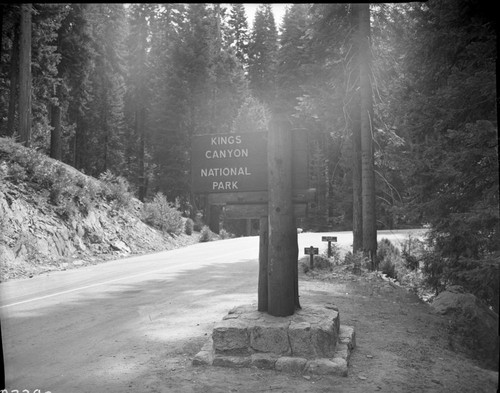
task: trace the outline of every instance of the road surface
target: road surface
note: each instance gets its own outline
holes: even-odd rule
[[[234,306],[257,302],[258,252],[259,237],[242,238],[198,244],[175,250],[137,257],[133,257],[68,271],[51,273],[29,279],[12,281],[0,284],[1,301],[0,306],[7,389],[60,393],[97,392],[147,391],[148,381],[147,377],[152,355],[157,359],[163,359],[164,366],[175,370],[175,365],[169,364],[169,353],[183,353],[189,342],[210,334],[213,326]],[[352,243],[352,234],[348,232],[326,233],[303,233],[299,235],[299,257],[303,256],[304,247],[315,246],[325,251],[327,243],[321,241],[322,235],[337,236],[339,245],[349,247]],[[379,232],[379,238],[386,237],[394,241],[404,241],[408,236],[406,231]]]

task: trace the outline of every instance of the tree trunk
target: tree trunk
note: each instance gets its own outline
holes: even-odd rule
[[[139,140],[138,155],[137,153],[138,160],[138,164],[139,200],[144,202],[146,195],[146,187],[145,164],[145,109],[146,108],[142,107],[136,110],[136,124],[135,122],[136,130],[135,130]]]
[[[362,200],[361,151],[361,142],[360,115],[359,98],[356,102],[355,108],[352,112],[352,163],[352,178],[353,200],[353,253],[363,250],[363,230],[362,207]]]
[[[264,216],[260,218],[259,233],[259,265],[258,288],[258,311],[264,312],[268,312],[268,257],[269,235],[269,230],[268,217]]]
[[[0,4],[0,60],[2,56],[3,40],[3,25],[4,13],[3,4]]]
[[[370,41],[370,15],[369,4],[358,4],[359,10],[359,61],[360,67],[361,121],[362,182],[362,202],[363,224],[363,249],[372,262],[372,268],[375,269],[376,253],[377,244],[376,239],[377,234],[376,227],[375,194],[375,177],[373,157],[372,130],[373,109],[372,102],[372,91],[370,79],[370,66],[371,62]]]
[[[209,219],[208,224],[211,231],[217,234],[221,233],[220,232],[220,218],[221,206],[211,204],[213,205],[209,205]]]
[[[268,176],[268,190],[269,200],[268,204],[269,224],[268,273],[268,314],[275,316],[286,316],[293,315],[298,297],[297,288],[295,281],[298,252],[297,237],[292,200],[292,149],[291,132],[287,128],[287,123],[282,119],[273,118],[268,136],[268,165],[269,169]]]
[[[19,23],[15,23],[13,29],[12,48],[11,52],[10,75],[9,100],[7,124],[6,135],[11,136],[15,135],[15,130],[16,106],[18,99],[17,94],[18,90],[19,74]]]
[[[86,149],[86,145],[85,128],[84,120],[81,115],[77,111],[75,122],[76,123],[74,141],[74,152],[73,165],[75,168],[80,170],[83,169],[84,161],[84,154]]]
[[[50,157],[60,161],[62,157],[61,136],[61,109],[59,104],[51,104],[51,127],[52,125],[50,144]]]
[[[26,147],[30,147],[31,137],[31,83],[32,85],[31,76],[31,16],[32,4],[21,4],[21,22],[19,71],[19,131],[20,143],[24,144]]]

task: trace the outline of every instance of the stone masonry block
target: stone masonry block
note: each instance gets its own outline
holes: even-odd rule
[[[315,352],[311,342],[311,334],[312,336],[311,324],[307,322],[291,322],[288,332],[289,340],[291,347],[292,355],[300,357],[311,358],[315,356]]]
[[[277,357],[273,355],[265,353],[255,353],[251,355],[251,366],[261,369],[273,369],[275,368],[275,364],[277,360]]]
[[[318,358],[328,358],[333,356],[334,354],[338,338],[335,329],[334,321],[330,320],[324,320],[320,323],[312,327],[312,332],[311,339],[312,345],[314,352]]]
[[[339,333],[339,337],[338,339],[339,343],[343,343],[348,345],[350,351],[356,347],[356,345],[355,332],[354,327],[344,325],[340,327]]]
[[[216,366],[232,368],[240,368],[249,367],[251,360],[249,356],[230,356],[216,355],[213,360],[212,366]]]
[[[275,366],[275,370],[290,373],[302,373],[308,361],[304,358],[294,357],[280,357],[276,362]]]
[[[349,364],[350,357],[351,353],[351,351],[349,348],[348,344],[342,343],[338,343],[337,346],[334,356],[334,358],[340,358],[344,360]]]
[[[212,365],[213,361],[213,352],[212,350],[208,351],[204,351],[202,350],[196,354],[192,361],[192,365],[194,366],[203,365]]]
[[[214,328],[212,335],[213,343],[213,347],[216,353],[231,355],[243,355],[248,353],[249,338],[247,326],[236,319],[228,319],[220,321]]]
[[[281,323],[269,324],[265,324],[252,326],[250,329],[250,345],[253,350],[260,352],[272,353],[278,355],[287,354],[291,353],[288,337],[288,329],[289,323]]]
[[[321,358],[308,361],[305,367],[305,372],[318,375],[328,375],[347,376],[348,370],[346,361],[342,359],[338,358],[330,359]]]

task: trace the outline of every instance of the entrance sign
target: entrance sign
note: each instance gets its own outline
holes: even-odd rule
[[[297,263],[298,251],[295,217],[305,216],[308,201],[314,198],[315,190],[308,187],[308,147],[306,130],[289,130],[290,123],[281,115],[274,115],[271,120],[269,132],[242,133],[238,134],[210,134],[193,136],[191,146],[191,176],[193,193],[204,194],[209,213],[212,206],[223,206],[226,217],[260,218],[258,311],[267,311],[272,316],[290,316],[300,307],[298,291],[298,267]]]
[[[191,152],[191,164],[192,190],[196,193],[216,194],[220,196],[226,193],[233,193],[268,191],[268,132],[248,132],[237,134],[215,134],[197,135],[192,137]],[[307,144],[307,134],[302,130],[292,130],[292,186],[294,193],[307,189],[308,179]]]
[[[194,136],[192,140],[192,180],[193,192],[204,193],[216,193],[258,191],[267,190],[267,133],[261,132],[253,133],[229,134],[211,134]]]

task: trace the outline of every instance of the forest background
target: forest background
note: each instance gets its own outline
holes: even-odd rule
[[[360,126],[359,52],[357,43],[358,17],[353,4],[291,4],[277,27],[270,4],[259,4],[250,30],[243,4],[193,3],[145,4],[3,4],[1,8],[0,77],[0,136],[19,137],[23,144],[64,162],[89,175],[124,178],[141,201],[149,201],[161,192],[190,218],[207,211],[204,200],[190,192],[190,140],[193,135],[220,133],[267,131],[274,112],[278,112],[308,134],[309,164],[309,187],[317,189],[302,226],[310,230],[353,230],[356,132]],[[379,229],[429,226],[428,253],[420,262],[430,282],[438,290],[450,283],[459,283],[489,303],[498,313],[499,231],[497,98],[496,94],[497,24],[493,7],[474,0],[431,0],[427,2],[370,5],[370,61],[369,76],[373,109],[370,124],[375,181],[376,224]],[[31,94],[24,98],[22,27],[27,24],[22,12],[29,13]],[[25,130],[23,100],[29,102],[28,134]],[[238,223],[227,223],[228,229],[238,233]]]

